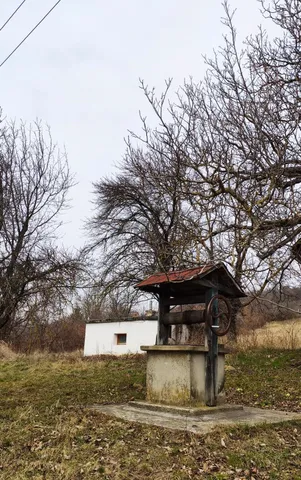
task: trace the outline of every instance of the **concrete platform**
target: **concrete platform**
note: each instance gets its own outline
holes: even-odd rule
[[[239,424],[245,424],[252,425],[266,423],[277,423],[292,420],[297,420],[301,421],[301,414],[272,410],[266,410],[257,408],[226,405],[221,407],[206,407],[199,409],[197,414],[193,413],[191,408],[185,408],[163,405],[156,409],[152,408],[147,408],[146,402],[136,402],[141,405],[136,406],[134,401],[130,404],[108,405],[93,405],[90,408],[96,411],[128,421],[157,426],[177,430],[189,431],[198,434],[204,434],[208,433],[217,427]],[[215,408],[214,412],[211,408]]]
[[[186,407],[171,405],[160,404],[156,404],[145,401],[131,401],[127,404],[130,406],[145,410],[149,410],[159,412],[164,412],[177,414],[185,416],[201,416],[205,415],[209,413],[213,415],[213,414],[217,413],[233,411],[238,410],[243,410],[243,406],[241,405],[220,404],[220,405],[212,407],[204,406],[192,407],[190,406]]]

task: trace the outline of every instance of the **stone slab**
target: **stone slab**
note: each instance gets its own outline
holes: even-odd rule
[[[200,416],[208,414],[212,414],[224,412],[229,412],[237,410],[243,410],[243,405],[234,405],[224,404],[212,407],[205,406],[195,407],[186,407],[171,405],[160,404],[156,404],[144,401],[130,401],[127,405],[146,410],[150,410],[160,412],[165,412],[172,413],[185,416]]]
[[[220,412],[210,413],[210,412],[194,416],[155,410],[137,408],[136,406],[125,404],[111,405],[93,405],[90,408],[101,413],[128,421],[151,425],[176,430],[189,431],[198,434],[206,434],[217,427],[244,424],[253,425],[266,423],[270,424],[293,420],[297,420],[301,421],[301,414],[272,410],[268,410],[250,407],[243,407],[243,409],[234,409]]]

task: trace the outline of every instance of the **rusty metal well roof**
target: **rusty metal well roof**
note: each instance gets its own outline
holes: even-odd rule
[[[157,293],[160,285],[169,284],[173,291],[172,295],[177,295],[179,291],[184,292],[183,288],[188,294],[201,291],[197,285],[197,281],[205,278],[210,280],[211,275],[213,272],[217,272],[219,280],[218,281],[218,287],[224,287],[224,290],[228,289],[229,296],[236,297],[242,297],[246,296],[231,274],[222,262],[216,263],[211,262],[203,265],[192,268],[180,270],[157,273],[153,274],[137,284],[135,287],[146,292]]]
[[[175,271],[171,271],[164,273],[157,273],[150,276],[136,285],[137,288],[165,283],[175,283],[187,281],[191,280],[199,276],[215,269],[215,265],[211,264],[207,264],[205,265],[188,269]]]

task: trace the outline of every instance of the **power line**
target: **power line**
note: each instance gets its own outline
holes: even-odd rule
[[[58,0],[55,4],[45,15],[35,26],[26,36],[15,48],[5,59],[0,65],[0,69],[6,62],[19,48],[27,39],[39,26],[48,16],[55,8],[61,1],[62,0]]]
[[[19,6],[17,8],[11,15],[7,20],[2,26],[0,29],[0,31],[2,31],[4,27],[5,27],[18,11],[22,6],[25,2],[27,0],[23,0]]]

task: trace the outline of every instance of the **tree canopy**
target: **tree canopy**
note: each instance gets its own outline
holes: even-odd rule
[[[301,6],[299,0],[260,0],[263,17],[279,27],[279,36],[271,40],[261,27],[256,35],[246,38],[242,48],[238,47],[235,18],[227,2],[224,4],[226,33],[223,44],[213,56],[206,59],[207,73],[199,83],[191,79],[179,89],[174,100],[171,95],[171,81],[167,81],[165,91],[160,97],[142,81],[141,88],[157,119],[157,127],[151,128],[142,117],[142,134],[131,134],[125,155],[117,175],[94,182],[95,212],[89,223],[91,238],[90,248],[101,250],[100,272],[103,284],[108,287],[133,284],[148,273],[206,262],[212,259],[227,262],[237,281],[249,292],[261,292],[268,287],[281,284],[294,276],[299,267],[292,249],[301,236],[300,190],[301,178],[300,114],[301,58]]]

